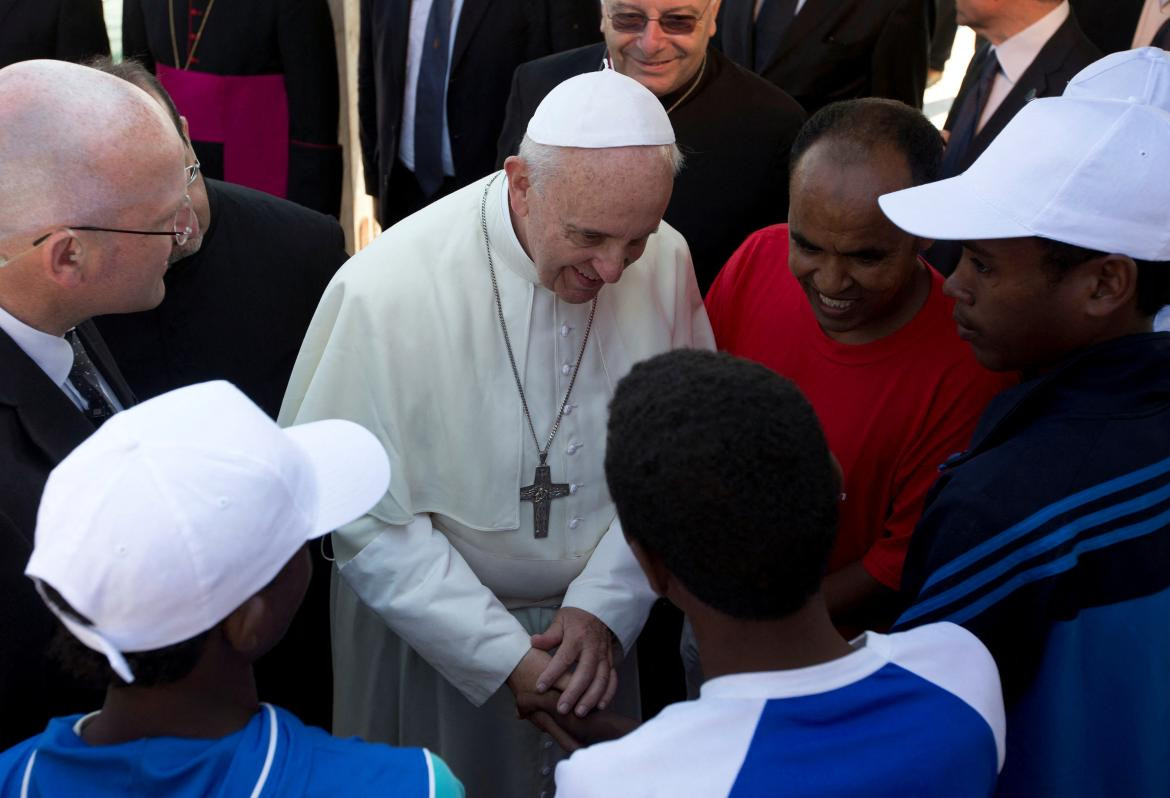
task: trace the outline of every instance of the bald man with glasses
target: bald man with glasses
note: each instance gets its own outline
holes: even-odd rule
[[[677,179],[664,219],[682,233],[690,246],[700,290],[704,293],[724,263],[756,226],[784,222],[788,208],[788,152],[806,114],[790,96],[733,62],[710,45],[722,0],[603,0],[601,28],[606,41],[531,61],[516,69],[497,156],[499,162],[516,153],[526,127],[537,105],[554,86],[574,75],[609,67],[638,81],[660,98],[668,113],[687,163]]]
[[[131,312],[156,306],[164,297],[163,277],[173,250],[185,243],[197,226],[188,196],[184,145],[157,105],[142,91],[88,68],[56,61],[25,61],[0,70],[0,252],[0,429],[0,630],[0,748],[42,729],[48,717],[96,708],[101,697],[60,672],[46,653],[56,625],[22,572],[32,547],[36,508],[49,470],[96,428],[135,399],[89,319],[99,314]]]

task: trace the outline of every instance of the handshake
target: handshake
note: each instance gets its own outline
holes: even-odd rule
[[[562,607],[546,631],[532,636],[532,646],[506,680],[516,699],[518,716],[529,721],[548,734],[568,753],[590,744],[623,736],[638,725],[637,721],[606,710],[617,691],[615,654],[618,644],[609,628],[595,616],[578,608]]]

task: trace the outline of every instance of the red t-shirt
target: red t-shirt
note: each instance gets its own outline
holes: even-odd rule
[[[940,463],[966,446],[977,420],[991,397],[1017,380],[1014,375],[993,373],[979,366],[969,346],[958,337],[952,315],[953,302],[942,294],[942,278],[931,269],[932,285],[927,301],[911,321],[887,337],[867,344],[851,345],[835,342],[820,329],[806,295],[788,268],[789,228],[785,223],[757,231],[744,242],[717,276],[705,300],[719,349],[757,361],[792,380],[809,399],[824,429],[830,447],[840,462],[845,476],[837,544],[830,558],[829,573],[858,560],[875,579],[894,590],[899,586],[906,547]]]

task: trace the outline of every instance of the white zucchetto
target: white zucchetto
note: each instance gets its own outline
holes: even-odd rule
[[[540,145],[594,149],[633,146],[656,146],[674,144],[675,136],[670,120],[659,99],[640,83],[611,69],[605,69],[574,76],[557,85],[539,104],[527,128],[527,136]]]

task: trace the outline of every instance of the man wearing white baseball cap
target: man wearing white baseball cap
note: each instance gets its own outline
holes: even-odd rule
[[[334,732],[438,750],[476,795],[533,796],[554,791],[553,768],[563,754],[550,737],[516,717],[516,696],[561,685],[560,712],[585,714],[601,705],[637,712],[636,670],[629,653],[654,598],[625,541],[603,478],[607,405],[617,381],[640,359],[674,348],[714,346],[685,240],[663,220],[680,158],[671,123],[660,101],[637,81],[608,69],[576,76],[555,87],[538,106],[519,152],[497,171],[396,224],[344,265],[327,288],[300,353],[281,412],[281,423],[345,416],[378,434],[395,469],[389,490],[369,514],[333,536],[339,568],[333,591]]]
[[[109,681],[104,708],[88,715],[53,719],[45,731],[0,755],[0,794],[27,796],[369,795],[462,796],[462,789],[441,760],[425,751],[336,739],[257,699],[251,664],[279,640],[303,598],[311,567],[305,544],[364,513],[384,491],[390,476],[386,454],[374,436],[352,421],[326,420],[282,430],[230,383],[208,382],[170,392],[114,416],[51,471],[38,513],[35,546],[26,571],[48,606],[77,640],[62,636],[61,655],[69,669]]]
[[[1008,714],[1008,752],[998,794],[1013,796],[1167,795],[1170,788],[1164,753],[1170,749],[1170,679],[1170,623],[1170,335],[1151,332],[1153,316],[1170,298],[1170,117],[1137,69],[1133,80],[1101,78],[1121,72],[1090,72],[1068,96],[1037,100],[1025,107],[967,172],[955,178],[884,196],[879,202],[891,220],[914,235],[963,241],[964,257],[946,284],[959,330],[984,366],[1023,372],[1023,383],[992,400],[967,450],[945,463],[909,548],[903,584],[912,602],[894,629],[947,620],[966,626],[987,644],[1001,669]]]

